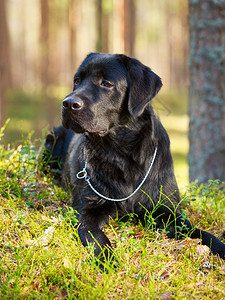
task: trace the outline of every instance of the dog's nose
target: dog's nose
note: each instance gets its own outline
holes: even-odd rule
[[[63,108],[68,109],[76,110],[80,110],[83,106],[84,104],[82,100],[78,98],[74,97],[68,97],[63,100]]]

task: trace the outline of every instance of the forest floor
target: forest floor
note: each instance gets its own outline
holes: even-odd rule
[[[72,224],[74,221],[73,212],[69,205],[71,198],[65,191],[54,185],[51,178],[42,174],[37,163],[39,151],[35,143],[28,139],[22,138],[20,145],[13,148],[5,144],[0,145],[0,299],[178,299],[225,299],[225,263],[220,258],[210,255],[208,247],[202,246],[199,240],[186,238],[182,240],[169,240],[164,233],[154,230],[155,224],[149,212],[148,226],[144,227],[140,224],[136,224],[131,215],[129,221],[125,223],[120,220],[110,220],[110,224],[104,227],[104,231],[111,241],[118,264],[116,268],[107,267],[107,272],[102,272],[96,265],[91,245],[87,249],[83,247]],[[181,194],[184,205],[184,214],[198,227],[208,231],[225,241],[225,185],[216,181],[209,181],[207,185],[203,185],[199,187],[195,184],[188,185]],[[170,126],[166,128],[174,135],[171,145],[175,158],[175,173],[181,170],[187,177],[187,165],[185,161],[188,145],[182,133],[188,121],[183,117],[179,122],[179,129],[174,127],[172,119],[168,122]],[[187,148],[179,148],[185,144]],[[188,183],[187,178],[182,182]],[[0,140],[2,135],[0,131]]]

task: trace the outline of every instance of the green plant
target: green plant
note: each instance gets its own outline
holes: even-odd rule
[[[0,145],[0,299],[161,299],[223,299],[225,295],[224,282],[225,278],[224,267],[224,262],[216,257],[210,256],[206,249],[200,245],[198,241],[186,239],[180,241],[168,239],[165,234],[155,229],[155,221],[152,214],[146,211],[146,219],[148,226],[144,227],[136,221],[136,215],[129,215],[127,222],[120,220],[110,220],[109,224],[103,228],[111,242],[118,263],[116,268],[111,268],[108,264],[107,272],[101,272],[96,265],[96,261],[90,259],[90,253],[82,246],[74,225],[77,221],[75,212],[69,207],[70,197],[66,192],[52,183],[52,178],[41,173],[37,164],[38,149],[33,141],[24,139],[23,144],[16,148]],[[191,185],[189,191],[181,198],[185,200],[184,218],[186,213],[193,223],[199,225],[215,234],[224,233],[225,221],[224,183],[216,181],[211,181],[203,186]],[[188,204],[187,199],[196,198]],[[162,200],[158,205],[164,205]]]

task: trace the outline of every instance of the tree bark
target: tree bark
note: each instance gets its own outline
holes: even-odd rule
[[[189,159],[189,173],[190,181],[198,180],[199,183],[203,183],[210,179],[216,179],[225,180],[225,83],[225,0],[212,1],[196,0],[189,0],[189,18],[190,40],[190,54],[189,63],[190,77],[189,100],[189,113],[190,117],[189,130],[189,140],[190,144]]]
[[[69,5],[69,9],[68,13],[69,17],[69,25],[70,43],[70,52],[71,70],[71,74],[73,74],[75,67],[77,64],[77,50],[76,46],[77,38],[77,20],[78,18],[77,7],[79,4],[80,3],[76,0],[70,0]]]
[[[106,0],[105,4],[103,0],[96,0],[96,10],[97,30],[97,34],[96,49],[97,51],[105,53],[109,52],[109,28],[110,16],[110,12],[107,6],[107,2]]]
[[[135,44],[136,26],[136,22],[135,5],[135,1],[133,0],[124,0],[124,49],[126,54],[133,57],[135,56]]]
[[[55,33],[54,23],[51,27],[50,19],[54,20],[54,15],[52,11],[52,7],[54,7],[54,1],[50,2],[49,0],[41,0],[40,6],[41,12],[41,25],[40,29],[41,53],[41,69],[42,91],[44,96],[47,102],[48,120],[50,128],[53,128],[54,124],[55,112],[55,102],[53,98],[51,89],[53,88],[56,81],[56,66],[57,62],[56,58]]]
[[[1,0],[0,3],[0,39],[1,43],[0,50],[0,126],[1,128],[6,120],[6,112],[5,114],[6,106],[6,94],[7,90],[10,86],[11,82],[11,78],[10,57],[10,41],[8,28],[7,23],[6,6],[6,2],[5,0]]]
[[[102,8],[102,0],[96,0],[96,13],[97,29],[97,33],[96,50],[99,52],[101,52],[102,48],[102,40],[103,36],[102,31],[102,13],[103,15]]]
[[[49,57],[49,32],[48,27],[49,29],[49,9],[48,0],[41,0],[41,7],[40,5],[41,13],[41,17],[40,36],[40,42],[41,52],[40,50],[41,56],[40,58],[41,62],[41,66],[40,72],[43,90],[45,91],[47,90],[48,82],[48,77]]]

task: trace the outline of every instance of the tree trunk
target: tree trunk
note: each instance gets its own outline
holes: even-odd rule
[[[109,32],[110,16],[110,12],[108,8],[103,6],[102,24],[102,52],[107,53],[109,52]]]
[[[1,0],[0,3],[0,39],[1,43],[0,50],[0,126],[1,128],[6,119],[5,113],[6,107],[6,94],[7,90],[10,86],[11,82],[11,78],[10,57],[10,41],[8,28],[7,23],[6,6],[6,2],[5,0]]]
[[[43,94],[46,99],[47,103],[48,116],[48,120],[50,128],[53,128],[55,115],[55,104],[52,96],[52,92],[47,92],[52,89],[55,81],[56,74],[55,69],[56,69],[55,65],[57,62],[55,58],[56,54],[56,48],[54,43],[55,41],[54,28],[50,26],[51,13],[50,10],[53,6],[54,3],[51,3],[51,7],[49,0],[41,0],[41,25],[40,29],[41,53],[41,74],[42,86]],[[49,29],[51,29],[51,36],[50,34]]]
[[[102,48],[102,40],[103,36],[102,31],[102,0],[96,0],[96,13],[97,29],[97,33],[96,50],[99,52],[101,52]]]
[[[197,0],[189,0],[189,17],[190,39],[190,56],[189,60],[190,76],[189,101],[189,113],[190,117],[189,130],[190,151],[189,152],[189,171],[190,181],[198,180],[199,183],[203,183],[210,179],[216,179],[225,180],[225,95],[225,13],[225,0],[212,1]]]
[[[41,8],[40,6],[41,12],[41,17],[40,36],[40,42],[41,52],[40,50],[41,56],[40,58],[41,62],[41,70],[40,68],[42,85],[44,91],[48,90],[47,89],[48,83],[48,77],[49,57],[49,46],[48,48],[49,40],[49,29],[48,31],[49,23],[49,8],[48,1],[46,0],[41,0]]]
[[[165,28],[167,44],[167,50],[166,48],[167,57],[167,61],[168,63],[167,68],[168,72],[168,76],[167,80],[169,88],[171,89],[173,84],[173,79],[172,77],[174,64],[173,66],[173,54],[174,40],[174,36],[172,33],[172,21],[173,17],[171,11],[172,11],[171,6],[171,2],[167,0],[164,6],[165,12],[164,11],[165,17],[165,22],[166,28]]]
[[[77,66],[77,50],[76,46],[77,38],[77,30],[78,24],[77,20],[78,18],[77,7],[79,4],[80,3],[76,0],[70,0],[69,5],[69,9],[68,13],[69,17],[69,25],[70,43],[70,51],[71,73],[72,75],[75,69],[75,66]]]
[[[136,24],[135,5],[135,1],[133,0],[124,0],[124,48],[126,54],[133,57],[135,56],[135,42],[136,28]]]
[[[96,49],[97,51],[107,53],[109,50],[109,27],[110,15],[110,11],[107,6],[109,3],[108,4],[106,0],[105,2],[102,0],[96,0],[96,10],[97,30],[97,34]]]

